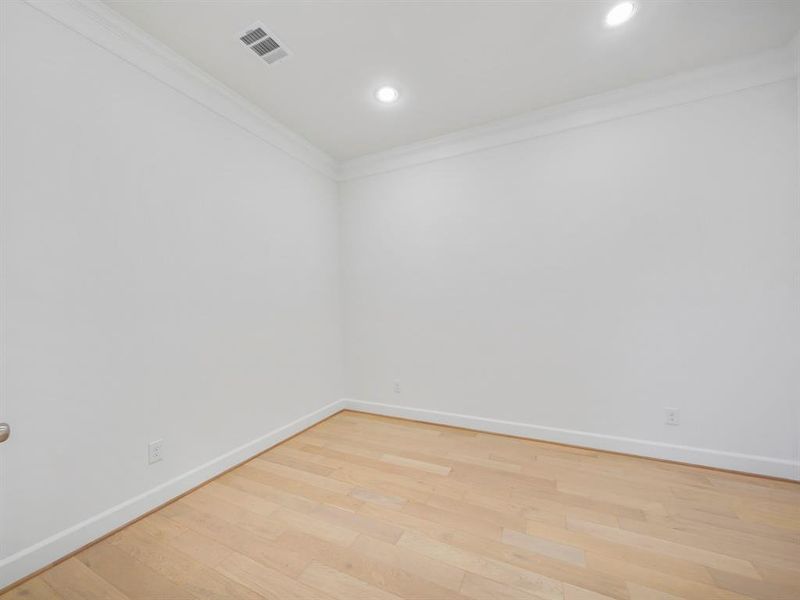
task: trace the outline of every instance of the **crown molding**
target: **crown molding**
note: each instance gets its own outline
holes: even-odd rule
[[[339,165],[333,158],[271,117],[265,112],[142,30],[99,0],[24,0],[27,4],[56,20],[69,29],[101,47],[230,122],[324,175],[336,179]]]
[[[679,74],[553,106],[423,141],[352,159],[340,163],[339,180],[344,181],[395,170],[523,141],[564,131],[713,97],[793,78],[797,72],[797,50],[800,46],[796,35],[793,42],[784,47],[731,62]]]
[[[258,138],[326,176],[339,181],[350,180],[523,141],[568,130],[717,96],[796,77],[800,69],[800,32],[784,47],[728,63],[696,70],[552,106],[423,141],[340,162],[275,120],[270,115],[157,40],[99,0],[23,0],[29,5],[58,21],[66,27]]]

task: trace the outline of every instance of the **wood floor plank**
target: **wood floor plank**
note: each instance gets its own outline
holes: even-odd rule
[[[448,452],[448,457],[458,462],[472,464],[490,469],[514,473],[520,473],[522,470],[522,465],[517,462],[511,462],[494,458],[491,454],[474,456],[456,451]]]
[[[380,493],[370,489],[362,487],[356,487],[349,493],[352,497],[363,502],[377,504],[377,505],[400,509],[405,505],[406,500],[402,497]]]
[[[581,548],[586,552],[613,557],[659,571],[678,575],[684,578],[699,582],[712,584],[713,580],[708,570],[705,566],[677,557],[665,555],[654,551],[615,542],[566,529],[566,525],[560,526],[554,526],[533,521],[528,521],[527,531],[540,537],[569,544]]]
[[[524,530],[527,520],[523,515],[523,509],[516,507],[509,503],[508,509],[495,510],[485,504],[481,505],[470,501],[466,498],[462,498],[455,502],[451,498],[432,493],[425,502],[429,506],[457,514],[464,520],[479,520],[496,526],[519,530]]]
[[[301,600],[795,600],[800,598],[800,484],[528,440],[347,411],[326,420],[3,594],[1,600]]]
[[[700,548],[693,547],[630,531],[582,521],[575,519],[567,519],[567,527],[574,531],[578,531],[616,542],[664,554],[673,557],[692,561],[702,565],[733,573],[740,573],[751,578],[761,579],[751,562]]]
[[[462,584],[461,591],[466,597],[476,600],[540,600],[541,597],[525,591],[471,573],[467,573]]]
[[[585,553],[581,548],[560,543],[555,541],[509,529],[503,529],[502,541],[507,544],[530,550],[560,560],[581,566],[585,566]]]
[[[742,576],[734,573],[712,569],[711,573],[719,587],[729,590],[739,592],[757,600],[787,600],[798,597],[796,588],[778,583],[764,581]]]
[[[568,584],[564,585],[565,600],[615,600],[612,597],[589,590]]]
[[[108,542],[128,553],[134,558],[200,600],[261,600],[261,595],[207,568],[187,555],[164,542],[159,541],[151,536],[138,530],[127,528],[109,538]]]
[[[158,599],[181,600],[196,600],[196,596],[187,588],[175,583],[166,577],[161,575],[126,552],[110,543],[110,540],[104,540],[86,549],[77,558],[88,568],[118,589],[131,600],[154,600]]]
[[[690,546],[695,546],[750,560],[769,562],[774,559],[794,562],[795,567],[800,568],[800,534],[796,540],[767,537],[717,526],[707,521],[700,522],[677,518],[667,518],[649,517],[646,522],[631,522],[625,519],[620,519],[620,527],[624,529],[644,533]]]
[[[668,593],[652,589],[648,587],[633,583],[629,583],[629,588],[631,595],[631,600],[681,600],[681,598]]]
[[[366,534],[374,538],[394,544],[402,534],[402,529],[396,526],[373,519],[355,512],[347,511],[334,506],[322,506],[311,514],[316,517],[319,517],[323,520],[357,532]]]
[[[451,467],[432,463],[389,454],[385,454],[381,457],[381,461],[391,464],[409,467],[412,469],[419,470],[438,475],[445,476],[449,475],[451,471]]]
[[[460,569],[438,561],[431,561],[424,556],[414,552],[406,550],[394,544],[383,542],[366,535],[361,535],[351,547],[355,551],[373,557],[382,562],[395,565],[408,572],[420,574],[424,578],[442,587],[455,591],[459,590],[465,573]]]
[[[322,590],[338,600],[400,600],[399,596],[383,591],[356,578],[340,572],[332,568],[313,562],[300,576],[300,581],[318,590]]]
[[[434,539],[418,533],[405,532],[397,544],[400,546],[461,569],[465,571],[527,592],[548,600],[563,600],[563,587],[559,582],[510,564],[503,563]]]
[[[213,481],[202,488],[198,492],[205,492],[209,495],[223,501],[237,506],[250,512],[264,516],[268,516],[275,512],[281,505],[272,501],[263,498],[256,494],[245,492],[236,488]]]
[[[148,534],[161,541],[166,541],[180,536],[186,533],[188,529],[165,516],[162,511],[160,511],[149,515],[127,526],[128,529],[140,530]]]
[[[557,490],[542,490],[532,493],[528,493],[511,490],[509,496],[511,500],[524,504],[532,500],[533,505],[540,501],[544,500],[560,504],[566,508],[587,510],[596,513],[601,513],[618,518],[629,518],[635,520],[645,520],[645,512],[640,508],[636,508],[601,499],[584,494],[573,494]]]
[[[350,490],[352,486],[328,477],[296,468],[291,467],[281,464],[271,462],[262,456],[248,463],[252,467],[277,476],[283,478],[301,482],[339,494],[346,495]]]
[[[794,590],[795,597],[800,598],[800,568],[796,568],[790,569],[764,563],[754,562],[754,565],[765,581],[785,586]]]
[[[215,568],[226,558],[236,551],[233,549],[205,535],[203,535],[191,529],[187,529],[185,532],[178,536],[169,538],[166,543],[178,550],[191,557],[200,564],[206,567]]]
[[[581,567],[528,550],[464,533],[450,532],[445,530],[445,533],[433,531],[438,540],[479,556],[530,571],[554,581],[573,585],[607,595],[627,598],[625,580],[588,567]]]
[[[237,474],[270,488],[278,490],[284,494],[300,497],[318,503],[332,504],[347,509],[356,509],[360,503],[348,494],[319,487],[298,479],[279,475],[267,469],[261,469],[248,463],[237,468]],[[351,489],[356,486],[350,486]]]
[[[430,494],[436,492],[436,486],[420,477],[411,477],[400,475],[376,468],[367,467],[360,465],[344,466],[331,475],[338,480],[349,483],[355,487],[365,487],[369,489],[378,489],[390,495],[402,498],[406,501],[424,502]]]
[[[456,512],[428,504],[424,502],[409,502],[401,509],[405,513],[443,525],[448,528],[468,532],[491,539],[501,539],[503,527],[495,523],[475,518],[466,518]]]
[[[321,591],[285,575],[277,570],[265,566],[237,553],[233,553],[222,561],[217,567],[218,571],[230,579],[268,600],[330,600],[332,597]]]
[[[358,535],[358,531],[351,527],[347,527],[335,524],[333,520],[326,517],[324,513],[310,513],[306,514],[296,513],[288,509],[281,509],[272,516],[282,525],[282,530],[293,529],[309,533],[331,543],[345,547],[351,544]]]
[[[384,591],[406,598],[436,598],[440,600],[463,600],[463,597],[451,590],[440,586],[425,576],[425,572],[411,572],[392,562],[382,561],[378,557],[356,551],[352,548],[342,548],[309,534],[298,532],[288,532],[282,536],[280,541],[285,547],[304,552],[312,557],[313,561],[355,578]]]
[[[319,504],[318,502],[306,497],[278,489],[271,485],[267,485],[242,475],[239,468],[222,476],[212,482],[222,485],[259,497],[269,502],[301,512],[307,512],[316,508]]]
[[[65,596],[59,594],[40,577],[36,577],[25,582],[11,590],[4,597],[10,600],[64,600]]]
[[[717,586],[697,582],[679,576],[649,568],[626,561],[599,554],[587,553],[587,563],[589,567],[626,582],[628,587],[632,583],[647,587],[676,596],[685,600],[753,600],[745,594],[724,589]]]
[[[295,469],[308,472],[317,475],[326,476],[333,472],[336,468],[323,465],[313,460],[309,460],[313,456],[305,455],[300,455],[301,453],[292,454],[292,448],[276,448],[275,452],[259,456],[259,459],[271,462]]]
[[[31,589],[35,580],[40,578],[46,586],[37,586],[35,590],[49,592],[48,588],[57,592],[58,596],[64,600],[130,600],[132,599],[91,569],[77,557],[73,557],[49,569],[35,579],[26,583]]]
[[[248,557],[269,567],[274,568],[290,576],[297,576],[307,565],[310,559],[300,554],[286,550],[269,538],[263,537],[239,526],[207,513],[174,503],[161,510],[171,518],[205,537],[210,538]]]
[[[203,488],[195,493],[185,497],[177,502],[178,506],[186,505],[197,510],[214,516],[264,537],[275,539],[283,532],[284,527],[281,521],[275,517],[277,509],[271,509],[268,514],[256,513],[219,497]]]

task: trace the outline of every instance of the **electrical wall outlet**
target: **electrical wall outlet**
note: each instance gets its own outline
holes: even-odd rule
[[[399,380],[394,380],[393,383],[393,390],[394,394],[400,394],[401,392],[401,385]]]
[[[148,443],[148,463],[152,464],[163,460],[163,440],[158,440]]]
[[[680,413],[679,409],[673,408],[665,408],[665,423],[668,425],[676,426],[680,424]]]

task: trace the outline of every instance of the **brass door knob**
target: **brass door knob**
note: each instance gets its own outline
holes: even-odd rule
[[[9,438],[11,430],[9,425],[6,423],[0,423],[0,443],[5,442]]]

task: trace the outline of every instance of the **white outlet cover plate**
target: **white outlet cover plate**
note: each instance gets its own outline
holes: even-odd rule
[[[665,408],[665,424],[670,425],[676,426],[680,424],[680,413],[679,409],[669,408]]]
[[[156,440],[148,444],[148,463],[152,464],[163,460],[163,440]]]

